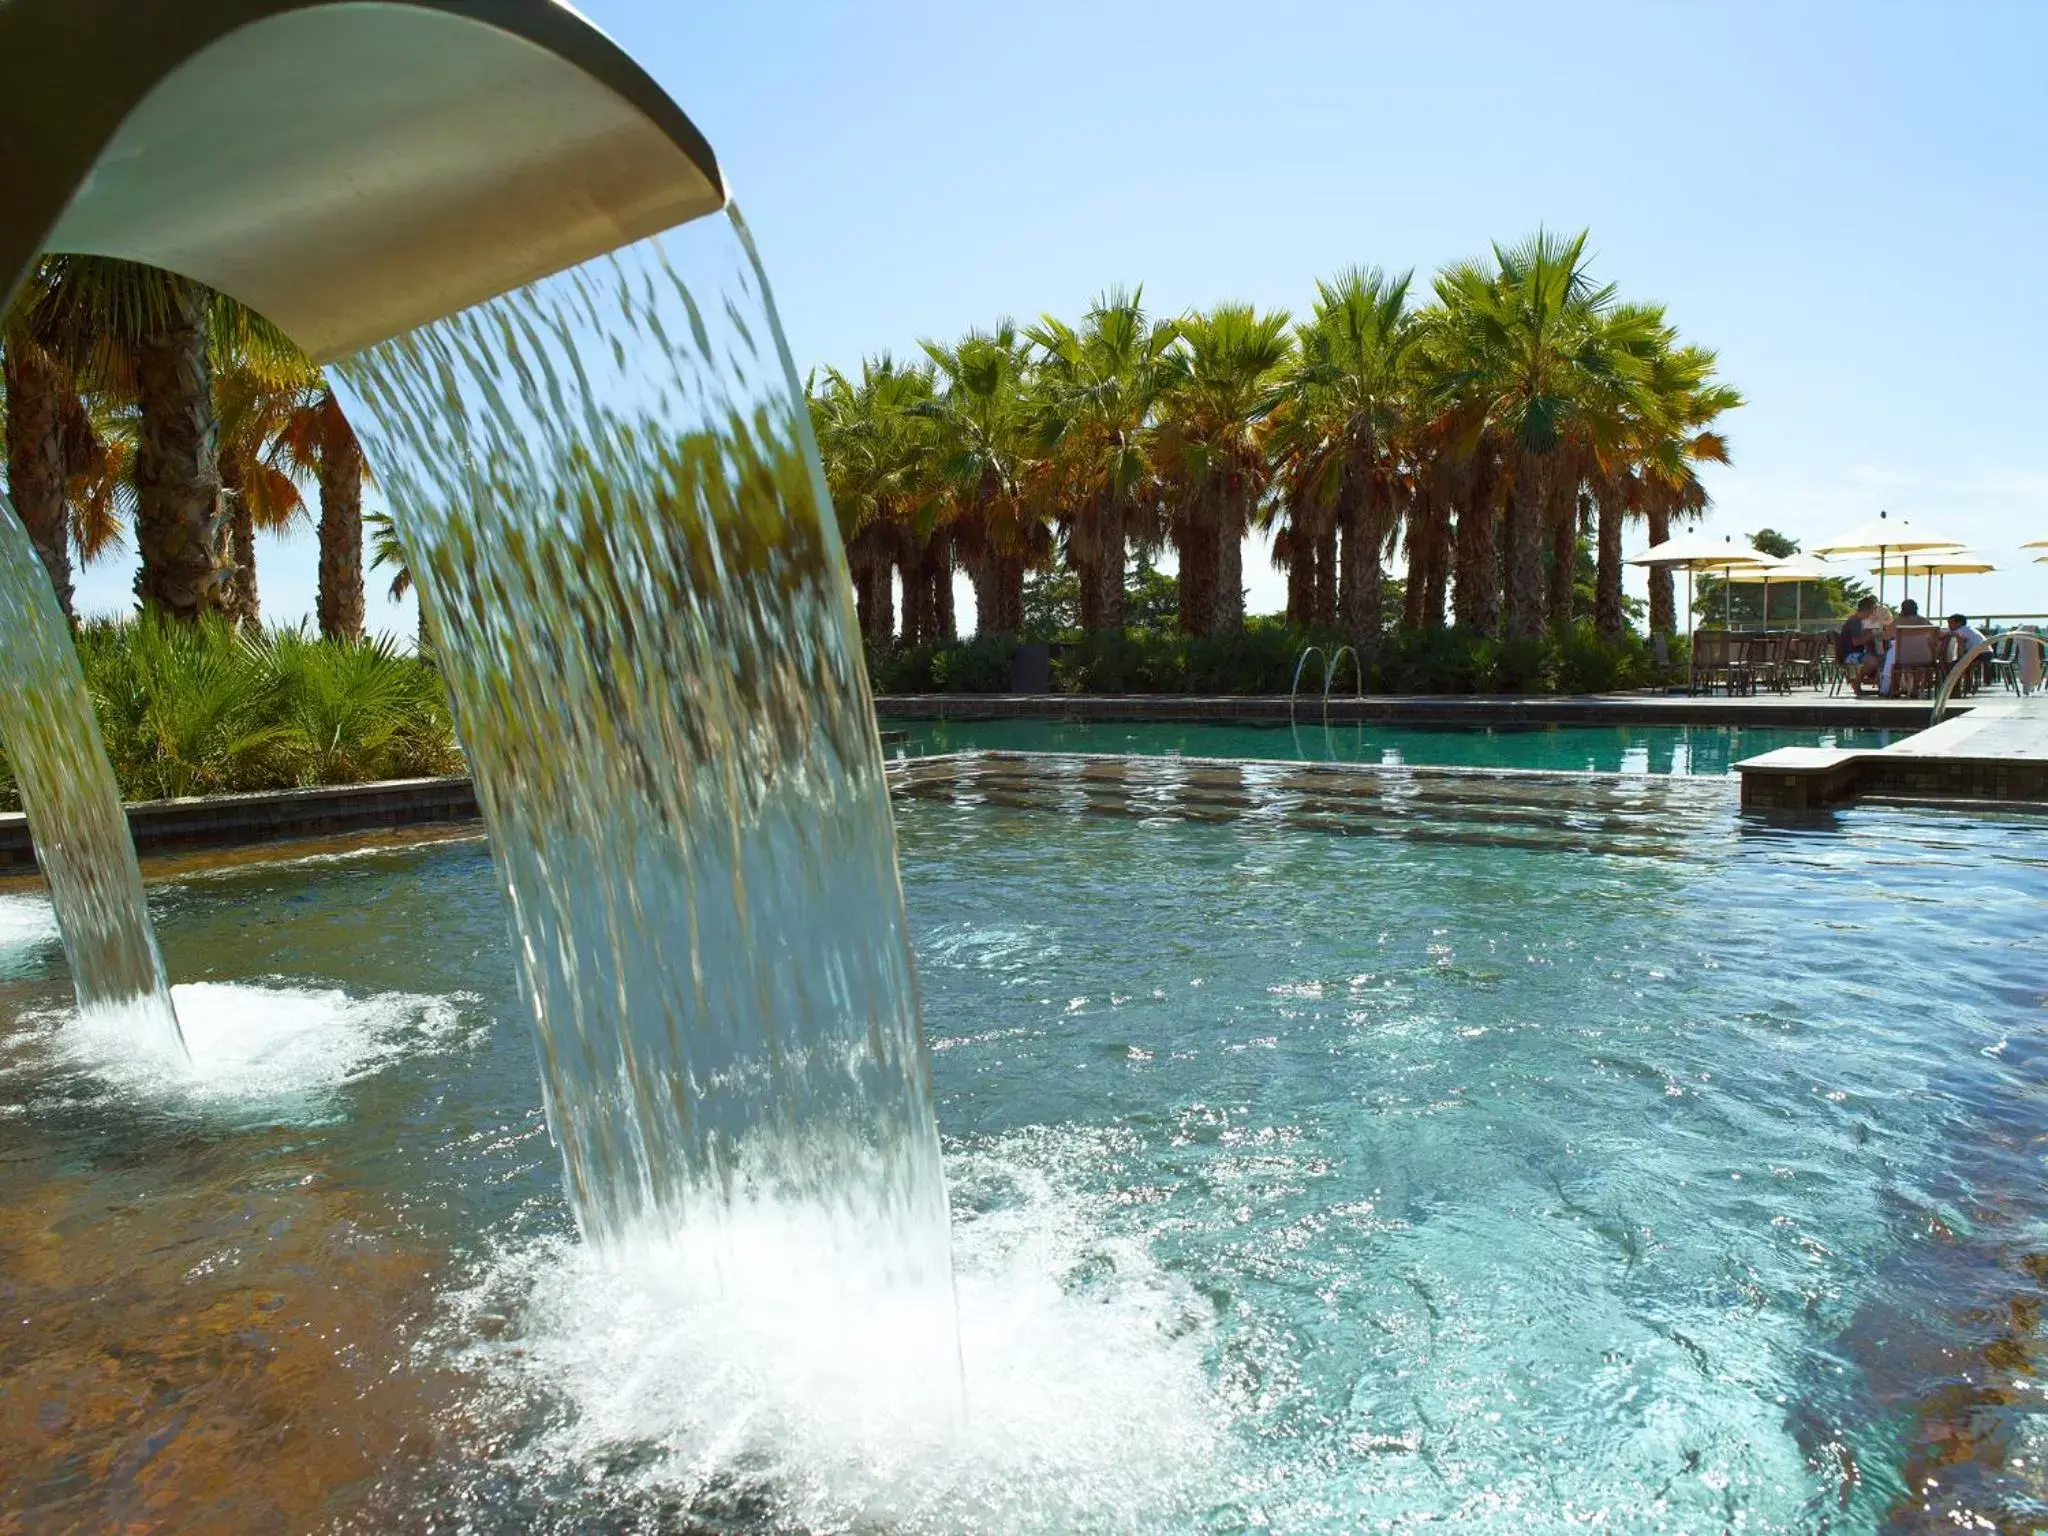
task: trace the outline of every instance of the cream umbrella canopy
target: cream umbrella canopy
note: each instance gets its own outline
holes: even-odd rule
[[[1904,583],[1909,586],[1912,577],[1924,575],[1928,581],[1928,600],[1930,607],[1945,606],[1945,579],[1948,574],[1982,574],[1994,572],[1997,566],[1983,554],[1967,550],[1943,550],[1902,557],[1900,570]],[[1934,583],[1937,576],[1942,581],[1942,602],[1938,606],[1934,600]]]
[[[1644,567],[1683,568],[1687,574],[1687,600],[1686,617],[1689,634],[1693,616],[1693,574],[1698,570],[1723,571],[1767,565],[1775,558],[1746,545],[1736,545],[1728,536],[1718,541],[1693,531],[1688,532],[1650,547],[1626,563]],[[1689,674],[1693,664],[1689,646]]]
[[[1877,573],[1880,577],[1879,597],[1882,601],[1886,569],[1891,555],[1933,550],[1953,550],[1962,548],[1962,541],[1917,526],[1905,519],[1893,520],[1882,510],[1876,518],[1812,546],[1812,553],[1827,556],[1877,555],[1879,562]]]
[[[1695,571],[1725,571],[1766,566],[1774,563],[1774,557],[1746,545],[1739,545],[1726,536],[1718,540],[1695,532],[1688,532],[1652,546],[1626,562],[1634,566],[1685,569],[1688,577],[1687,623],[1692,621],[1692,582]]]
[[[1732,568],[1723,573],[1723,580],[1730,585],[1760,585],[1764,588],[1763,615],[1765,623],[1769,622],[1769,589],[1773,583],[1792,583],[1795,588],[1795,629],[1803,623],[1803,586],[1808,583],[1835,579],[1849,573],[1819,558],[1797,554],[1759,567]]]

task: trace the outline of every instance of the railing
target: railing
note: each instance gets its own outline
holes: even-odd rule
[[[1335,682],[1341,674],[1341,663],[1348,655],[1353,662],[1355,698],[1363,699],[1362,665],[1354,646],[1343,645],[1327,655],[1319,646],[1306,646],[1298,658],[1290,693],[1290,724],[1296,720],[1296,707],[1301,679],[1311,656],[1322,658],[1324,663],[1321,691],[1323,724],[1328,727],[1331,692]]]
[[[1290,724],[1295,720],[1295,706],[1302,674],[1311,656],[1324,657],[1326,688],[1329,673],[1328,658],[1320,647],[1312,645],[1304,648],[1298,659],[1290,692]]]
[[[2032,643],[2038,657],[2043,659],[2043,671],[2048,671],[2048,641],[2032,630],[2014,630],[1993,638],[1986,639],[1964,653],[1947,673],[1937,691],[1931,709],[1930,726],[1940,722],[1950,702],[1954,689],[1976,663],[1988,657],[1994,657],[2002,646],[2025,641]],[[2013,685],[2018,692],[2029,693],[2040,686],[2039,676],[2030,680],[2013,679]]]
[[[1347,655],[1352,659],[1354,674],[1354,697],[1362,700],[1363,694],[1362,664],[1355,649],[1349,645],[1344,645],[1331,655],[1325,674],[1322,696],[1323,722],[1327,728],[1329,721],[1329,707],[1332,686],[1339,675],[1342,661]]]

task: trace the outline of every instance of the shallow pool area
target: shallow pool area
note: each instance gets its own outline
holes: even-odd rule
[[[485,847],[479,839],[184,874],[150,889],[196,1069],[154,1069],[76,1026],[55,936],[33,891],[0,894],[0,1444],[0,1504],[37,1530],[120,1526],[297,1530],[855,1532],[1538,1530],[1825,1532],[1952,1529],[1960,1513],[2024,1530],[2043,1510],[2048,1422],[2035,1326],[2048,1293],[2048,1057],[2043,1051],[2048,826],[1875,808],[1796,830],[1741,819],[1728,796],[1674,785],[1558,820],[1497,784],[1494,835],[1370,837],[1259,815],[1086,816],[1069,791],[1018,805],[984,793],[898,796],[897,820],[956,1229],[959,1399],[929,1396],[930,1321],[849,1272],[839,1306],[790,1315],[775,1295],[724,1295],[678,1246],[601,1255],[575,1242]],[[1455,818],[1425,801],[1402,812],[1425,833]]]
[[[1359,722],[1323,724],[1312,702],[1292,724],[1240,722],[1123,722],[1040,719],[939,720],[883,718],[883,728],[905,736],[892,753],[922,755],[979,749],[1114,754],[1171,754],[1207,757],[1715,776],[1730,775],[1738,761],[1784,746],[1825,746],[1877,751],[1908,733],[1854,726],[1808,730],[1778,727],[1595,725],[1430,725]]]

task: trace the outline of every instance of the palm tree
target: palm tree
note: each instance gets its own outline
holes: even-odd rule
[[[1218,635],[1241,631],[1244,617],[1242,550],[1249,526],[1271,483],[1273,465],[1265,444],[1265,422],[1280,399],[1276,388],[1294,353],[1286,311],[1259,312],[1249,304],[1221,304],[1208,312],[1189,314],[1178,323],[1178,375],[1162,400],[1157,457],[1175,503],[1169,521],[1179,553],[1180,628],[1186,633]]]
[[[363,637],[365,618],[362,499],[369,468],[361,445],[324,378],[316,378],[302,394],[274,438],[274,453],[290,472],[315,479],[318,489],[318,577],[316,612],[319,631],[325,638],[358,641]]]
[[[1524,639],[1542,632],[1546,617],[1544,577],[1545,536],[1562,506],[1576,507],[1576,466],[1556,457],[1574,431],[1591,438],[1609,431],[1591,418],[1611,408],[1641,366],[1629,346],[1633,331],[1605,321],[1614,304],[1614,287],[1594,285],[1588,270],[1585,232],[1568,238],[1541,231],[1515,248],[1493,247],[1493,264],[1459,263],[1439,275],[1437,290],[1456,341],[1450,368],[1433,382],[1438,398],[1476,410],[1483,434],[1497,434],[1503,446],[1508,487],[1504,634]]]
[[[951,348],[930,340],[921,343],[936,372],[937,393],[918,410],[935,429],[935,470],[953,506],[949,527],[975,588],[978,634],[1019,634],[1024,626],[1024,575],[1028,566],[1044,562],[1050,552],[1047,528],[1024,484],[1032,443],[1032,406],[1027,396],[1029,355],[1012,322],[1004,319],[990,332],[972,331]]]
[[[46,258],[29,288],[36,331],[85,396],[103,406],[131,406],[132,456],[121,468],[132,489],[133,517],[141,561],[135,589],[142,606],[185,622],[228,607],[236,564],[222,535],[229,513],[222,487],[214,376],[217,360],[272,375],[310,366],[280,331],[252,311],[185,277],[113,258],[71,255]],[[90,461],[67,467],[67,482],[97,473]]]
[[[64,424],[66,400],[77,392],[70,370],[65,363],[50,315],[52,265],[46,258],[0,317],[0,373],[5,389],[5,454],[11,502],[46,567],[62,611],[75,621],[66,500],[68,473]]]
[[[931,400],[931,380],[922,369],[900,367],[887,353],[863,360],[857,382],[835,369],[825,369],[822,385],[814,378],[809,392],[815,436],[853,579],[864,638],[874,647],[887,647],[896,633],[893,583],[899,566],[905,573],[905,641],[916,644],[928,636],[931,590],[917,536],[918,521],[929,520],[933,495],[929,483],[931,431],[921,413]]]
[[[1274,435],[1299,551],[1303,534],[1319,537],[1326,527],[1342,536],[1337,587],[1337,627],[1367,660],[1377,647],[1382,628],[1381,558],[1394,528],[1398,463],[1395,438],[1408,420],[1410,367],[1421,333],[1406,305],[1412,274],[1389,277],[1378,269],[1352,268],[1319,285],[1313,317],[1299,332],[1299,356],[1286,384]]]
[[[281,461],[275,444],[288,430],[304,396],[318,384],[319,372],[308,358],[286,358],[284,367],[243,350],[216,361],[214,384],[215,410],[219,426],[217,461],[222,492],[227,504],[231,577],[226,602],[228,614],[240,626],[253,629],[260,624],[260,600],[255,550],[255,531],[283,532],[305,516],[305,503],[297,483]]]
[[[1112,288],[1095,298],[1078,330],[1048,314],[1026,336],[1039,351],[1042,437],[1063,508],[1068,559],[1079,579],[1082,628],[1097,633],[1122,634],[1127,551],[1137,515],[1150,469],[1145,449],[1154,411],[1177,369],[1172,348],[1178,329],[1172,321],[1151,321],[1142,307],[1142,292]]]
[[[1744,403],[1739,391],[1712,378],[1717,355],[1706,349],[1688,346],[1671,349],[1656,360],[1650,393],[1660,402],[1656,426],[1638,450],[1643,506],[1652,545],[1669,539],[1673,515],[1698,515],[1711,503],[1696,470],[1701,463],[1730,463],[1726,437],[1713,427],[1720,415]],[[1675,598],[1669,569],[1652,571],[1649,621],[1652,634],[1675,634]]]
[[[390,568],[392,574],[387,595],[396,603],[415,587],[407,556],[389,511],[379,510],[366,515],[372,569]],[[416,655],[431,659],[431,640],[424,600],[416,601]]]

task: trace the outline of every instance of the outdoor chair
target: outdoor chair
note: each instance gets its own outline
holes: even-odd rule
[[[1754,694],[1760,688],[1776,688],[1781,648],[1781,637],[1771,634],[1755,634],[1737,637],[1730,672],[1729,693]]]
[[[1989,661],[1988,674],[1994,684],[2002,683],[2007,690],[2019,694],[2030,694],[2040,686],[2043,668],[2041,650],[2036,644],[2015,638],[2020,635],[2033,633],[2031,627],[2024,627],[1995,638],[1996,647]]]
[[[1833,658],[1833,638],[1825,633],[1795,633],[1787,638],[1785,687],[1788,691],[1797,685],[1819,689],[1825,686],[1825,672]]]
[[[1938,686],[1943,670],[1940,660],[1942,633],[1933,626],[1901,626],[1895,630],[1894,643],[1895,649],[1891,664],[1892,696],[1898,698],[1917,698],[1931,695]]]
[[[1968,671],[1958,678],[1951,693],[1952,697],[1970,696],[1980,692],[1991,675],[1992,657],[1978,657]],[[1961,660],[1966,648],[1958,635],[1943,632],[1940,649],[1940,675],[1944,680]]]
[[[1727,688],[1732,680],[1733,659],[1731,642],[1733,637],[1726,631],[1702,630],[1695,633],[1692,642],[1692,667],[1690,691],[1694,693],[1711,693],[1718,687]]]

